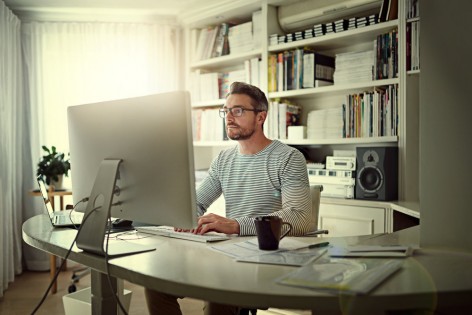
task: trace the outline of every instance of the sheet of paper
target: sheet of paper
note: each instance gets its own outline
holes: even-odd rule
[[[310,263],[317,259],[327,252],[327,248],[322,248],[312,249],[304,248],[302,249],[262,254],[248,257],[238,258],[237,261],[244,262],[254,263],[271,264],[279,265],[298,266],[302,266],[306,264]]]
[[[356,246],[340,247],[333,247],[329,249],[329,255],[333,257],[407,257],[412,255],[413,248],[409,246],[385,245],[354,245]]]
[[[243,258],[247,257],[256,256],[269,253],[274,253],[303,248],[308,246],[310,244],[297,240],[293,238],[288,237],[281,240],[279,244],[279,249],[270,251],[264,250],[260,250],[258,247],[258,243],[257,238],[252,238],[248,240],[234,243],[222,244],[212,246],[211,248],[233,258]]]

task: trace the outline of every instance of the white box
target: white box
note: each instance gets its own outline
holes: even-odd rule
[[[89,287],[63,296],[63,302],[66,315],[91,315],[91,288]],[[132,291],[126,290],[125,288],[124,293],[122,300],[123,307],[129,312],[130,303],[131,301]]]
[[[306,126],[288,126],[288,140],[296,140],[305,139],[306,137]]]

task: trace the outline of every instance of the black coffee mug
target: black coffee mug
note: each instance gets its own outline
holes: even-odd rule
[[[274,250],[278,249],[280,240],[284,237],[291,231],[292,227],[290,223],[283,222],[281,218],[277,216],[261,216],[255,218],[255,225],[258,239],[259,249],[264,250]],[[288,230],[282,234],[282,228],[284,225],[288,226]]]

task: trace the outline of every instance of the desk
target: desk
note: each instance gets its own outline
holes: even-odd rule
[[[384,282],[370,294],[356,297],[331,294],[305,289],[279,285],[274,283],[274,279],[293,270],[293,267],[256,264],[235,262],[230,258],[212,250],[205,244],[160,237],[150,237],[138,241],[145,244],[154,244],[158,250],[154,251],[110,260],[110,273],[113,277],[113,284],[119,278],[147,287],[171,294],[235,305],[244,305],[250,307],[270,307],[300,309],[310,309],[315,314],[383,314],[385,310],[426,309],[440,309],[443,314],[463,314],[465,309],[472,310],[472,253],[460,253],[430,250],[420,250],[412,257],[406,258],[402,269]],[[77,231],[69,229],[53,229],[43,214],[27,220],[23,226],[23,238],[26,243],[53,254],[64,257]],[[69,259],[91,267],[93,271],[92,280],[93,314],[114,314],[116,307],[110,297],[104,274],[106,269],[102,258],[97,256],[76,251],[71,253]],[[323,238],[334,244],[419,244],[419,227],[414,227],[390,234],[369,236],[333,238]],[[307,243],[314,242],[314,238],[299,238]]]
[[[59,197],[60,206],[59,210],[65,210],[64,203],[64,196],[72,196],[72,190],[60,190],[58,191],[54,190],[54,186],[50,186],[48,190],[48,195],[50,199],[52,208],[56,211],[55,202],[55,197]],[[53,279],[55,274],[56,270],[57,263],[56,256],[51,254],[50,257],[50,278]],[[43,197],[39,190],[37,191],[30,191],[30,195],[37,197]],[[56,281],[51,289],[51,293],[53,294],[57,292],[57,283]]]

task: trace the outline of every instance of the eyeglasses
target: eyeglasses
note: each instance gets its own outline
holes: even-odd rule
[[[234,117],[241,117],[245,111],[262,112],[262,110],[253,109],[249,109],[238,107],[235,107],[231,108],[224,108],[219,110],[219,114],[221,118],[225,118],[229,111]]]

